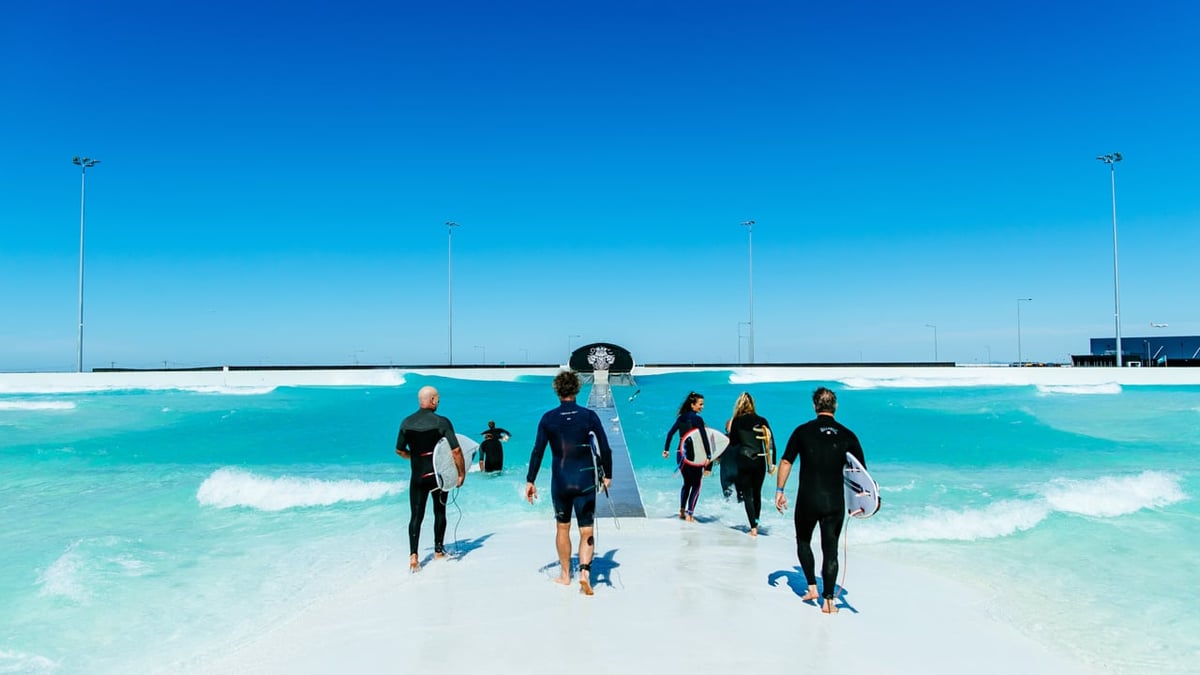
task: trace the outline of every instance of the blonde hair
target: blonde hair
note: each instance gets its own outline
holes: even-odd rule
[[[752,396],[747,392],[743,392],[736,400],[734,405],[732,417],[735,418],[739,416],[756,413],[755,404]]]

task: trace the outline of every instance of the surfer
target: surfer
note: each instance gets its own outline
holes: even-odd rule
[[[757,414],[753,397],[747,392],[743,392],[736,400],[731,419],[725,424],[730,445],[721,458],[723,483],[725,471],[724,465],[729,464],[735,468],[734,474],[739,500],[743,502],[750,528],[749,533],[751,537],[757,537],[762,503],[762,488],[767,472],[773,470],[775,460],[775,448],[768,421]]]
[[[676,421],[669,431],[664,444],[663,457],[668,458],[673,434],[678,432],[681,440],[676,455],[677,463],[684,482],[681,490],[679,518],[694,523],[694,511],[700,493],[703,476],[711,472],[711,461],[712,453],[704,422],[699,413],[704,409],[704,395],[691,391],[681,405]],[[685,436],[694,429],[698,429],[706,459],[701,467],[698,462],[699,448],[694,448],[692,440],[684,441]],[[696,464],[690,464],[684,461],[686,454],[690,451],[696,460]]]
[[[847,451],[865,465],[863,451],[856,435],[833,418],[838,404],[835,392],[820,386],[813,392],[813,402],[816,418],[799,426],[792,432],[779,465],[775,501],[777,509],[782,513],[788,506],[784,490],[792,466],[799,458],[800,466],[794,518],[797,542],[797,554],[809,588],[801,599],[805,601],[818,600],[815,572],[815,562],[811,544],[813,529],[819,525],[823,560],[822,571],[822,612],[836,614],[835,587],[838,570],[838,544],[846,513],[843,483],[843,472]]]
[[[410,572],[419,571],[418,546],[419,536],[429,495],[433,493],[434,529],[434,558],[445,558],[444,537],[447,526],[446,509],[446,491],[439,490],[433,463],[434,448],[443,437],[451,443],[451,454],[459,476],[456,487],[461,487],[466,476],[465,461],[451,422],[435,412],[441,399],[437,389],[431,386],[423,386],[418,393],[419,410],[402,420],[396,443],[396,453],[411,461],[409,541],[410,547]]]
[[[581,381],[574,371],[562,371],[554,378],[553,386],[560,402],[559,406],[546,412],[540,420],[527,474],[526,498],[531,505],[538,495],[535,483],[547,445],[551,448],[552,463],[551,494],[556,523],[556,549],[562,571],[556,583],[570,585],[570,569],[571,545],[570,535],[571,517],[573,511],[579,530],[579,576],[581,592],[588,596],[593,594],[590,582],[590,568],[594,553],[594,518],[597,483],[597,468],[601,471],[603,489],[607,490],[611,482],[612,454],[602,423],[595,412],[576,403]],[[592,434],[596,440],[600,458],[595,461],[591,443]]]
[[[480,462],[480,470],[486,472],[496,472],[502,470],[503,462],[503,451],[502,442],[506,441],[511,437],[511,433],[502,428],[497,428],[494,421],[489,421],[487,430],[481,433],[484,439],[479,448]]]

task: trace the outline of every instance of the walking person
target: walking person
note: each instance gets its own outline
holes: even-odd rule
[[[704,421],[700,414],[704,406],[704,396],[692,390],[687,396],[681,406],[675,422],[669,431],[664,444],[663,457],[668,458],[672,436],[678,432],[680,439],[676,454],[677,463],[683,480],[683,485],[681,489],[679,518],[694,523],[694,512],[700,493],[703,476],[711,472],[712,454]],[[700,447],[695,445],[692,438],[687,438],[688,433],[698,428],[705,459],[700,461]]]
[[[446,509],[446,491],[439,490],[433,463],[434,448],[443,437],[450,443],[452,458],[459,475],[456,487],[462,487],[466,473],[465,461],[451,421],[435,412],[441,400],[437,389],[431,386],[423,386],[418,393],[419,410],[402,420],[396,442],[396,453],[411,462],[409,541],[410,547],[410,572],[419,571],[418,547],[420,531],[429,497],[433,497],[434,525],[434,558],[445,558],[444,537],[447,526]]]
[[[611,483],[612,453],[602,423],[595,412],[576,403],[581,381],[574,371],[562,371],[554,378],[553,387],[560,401],[559,406],[546,412],[540,420],[527,474],[526,498],[532,505],[538,494],[535,483],[548,444],[552,460],[551,493],[556,523],[556,549],[562,571],[556,583],[569,586],[571,579],[571,547],[570,531],[572,512],[578,525],[580,539],[578,552],[580,591],[586,595],[593,595],[590,573],[594,550],[594,517],[598,474],[606,491]],[[594,435],[599,457],[595,456],[592,445]]]
[[[736,466],[735,483],[749,522],[749,535],[757,538],[762,504],[762,487],[768,472],[773,472],[775,463],[775,446],[768,421],[757,414],[754,399],[748,392],[743,392],[736,400],[732,416],[725,425],[730,444],[721,459],[722,464],[731,462]]]
[[[847,451],[866,466],[863,451],[856,434],[833,418],[838,405],[835,392],[821,386],[813,392],[815,418],[797,427],[790,436],[778,468],[775,504],[781,513],[788,507],[784,489],[793,464],[799,459],[800,466],[794,518],[797,542],[797,554],[809,588],[801,599],[805,601],[818,600],[814,557],[811,545],[812,532],[819,524],[822,553],[822,611],[828,614],[837,613],[835,588],[838,569],[838,545],[846,513],[843,483],[843,470]]]

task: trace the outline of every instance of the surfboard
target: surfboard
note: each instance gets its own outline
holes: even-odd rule
[[[458,470],[453,460],[452,448],[447,438],[442,438],[434,448],[433,457],[433,462],[438,488],[444,491],[448,491],[456,487],[459,476]],[[477,458],[478,444],[469,437],[462,434],[456,434],[459,446],[462,450],[465,466],[469,472],[472,467],[477,467]]]
[[[761,441],[762,449],[762,455],[767,474],[773,474],[775,468],[771,461],[772,457],[771,449],[773,445],[772,436],[772,432],[768,426],[757,426],[753,428],[759,435],[755,436]]]
[[[709,460],[705,457],[703,440],[699,437],[700,429],[693,429],[680,439],[680,446],[683,450],[683,463],[693,466],[702,466]],[[706,427],[712,461],[717,461],[728,445],[728,437],[715,429]],[[689,451],[685,442],[691,438],[693,450]]]
[[[843,469],[844,477],[844,493],[847,510],[849,515],[856,518],[868,518],[875,514],[880,508],[881,502],[878,492],[878,485],[865,468],[852,453],[846,453],[847,466]]]

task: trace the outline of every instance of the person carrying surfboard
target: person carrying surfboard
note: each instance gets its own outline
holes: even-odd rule
[[[679,518],[694,523],[694,512],[700,493],[703,476],[711,472],[712,451],[703,418],[699,414],[704,408],[704,396],[692,390],[687,396],[681,406],[675,422],[669,431],[664,444],[663,457],[668,458],[673,434],[678,432],[680,439],[676,455],[677,463],[684,483],[681,489]],[[691,439],[684,440],[693,429],[698,429],[702,442],[705,461],[699,462],[699,449]],[[684,461],[690,452],[693,462]]]
[[[757,537],[762,503],[762,487],[768,472],[774,471],[775,448],[768,421],[757,414],[753,397],[747,392],[743,392],[736,400],[731,418],[726,424],[726,430],[729,437],[729,447],[721,458],[722,465],[730,463],[737,467],[734,476],[737,489],[743,503],[750,527],[749,534],[753,537]]]
[[[465,479],[466,466],[457,436],[449,419],[435,413],[441,400],[437,389],[431,386],[423,386],[418,393],[419,410],[402,420],[396,443],[396,454],[411,461],[409,541],[410,545],[410,572],[419,571],[418,546],[420,532],[429,496],[433,494],[434,512],[434,558],[445,558],[444,539],[447,526],[446,509],[446,493],[439,488],[433,461],[434,449],[443,437],[451,444],[451,456],[458,471],[457,487],[461,487]]]
[[[816,418],[797,427],[790,436],[778,468],[775,504],[780,513],[786,510],[788,504],[784,489],[793,464],[799,459],[800,466],[794,518],[797,542],[797,554],[809,588],[801,599],[807,602],[822,598],[822,612],[837,613],[835,587],[839,567],[838,545],[846,514],[843,480],[843,470],[848,452],[866,467],[863,452],[856,434],[833,418],[838,405],[835,392],[820,386],[812,396]],[[820,525],[822,557],[822,594],[818,596],[815,573],[815,562],[811,544],[813,530]]]
[[[606,491],[611,483],[612,467],[612,453],[603,425],[595,411],[578,405],[575,401],[581,386],[577,373],[568,370],[560,372],[552,383],[560,402],[559,406],[546,412],[539,422],[527,474],[526,498],[531,505],[537,497],[536,481],[547,445],[551,449],[552,463],[551,493],[556,523],[556,548],[562,572],[555,583],[569,586],[571,579],[571,517],[573,512],[579,529],[580,540],[578,552],[580,591],[586,595],[593,595],[590,579],[590,568],[594,553],[594,518],[597,484],[597,468],[603,472],[600,484]],[[599,453],[599,467],[594,463],[592,443],[593,436]]]
[[[512,435],[505,429],[496,427],[495,421],[489,421],[487,430],[480,432],[484,439],[479,448],[479,467],[482,472],[494,472],[501,471],[503,467],[503,449],[502,442],[507,441]]]

